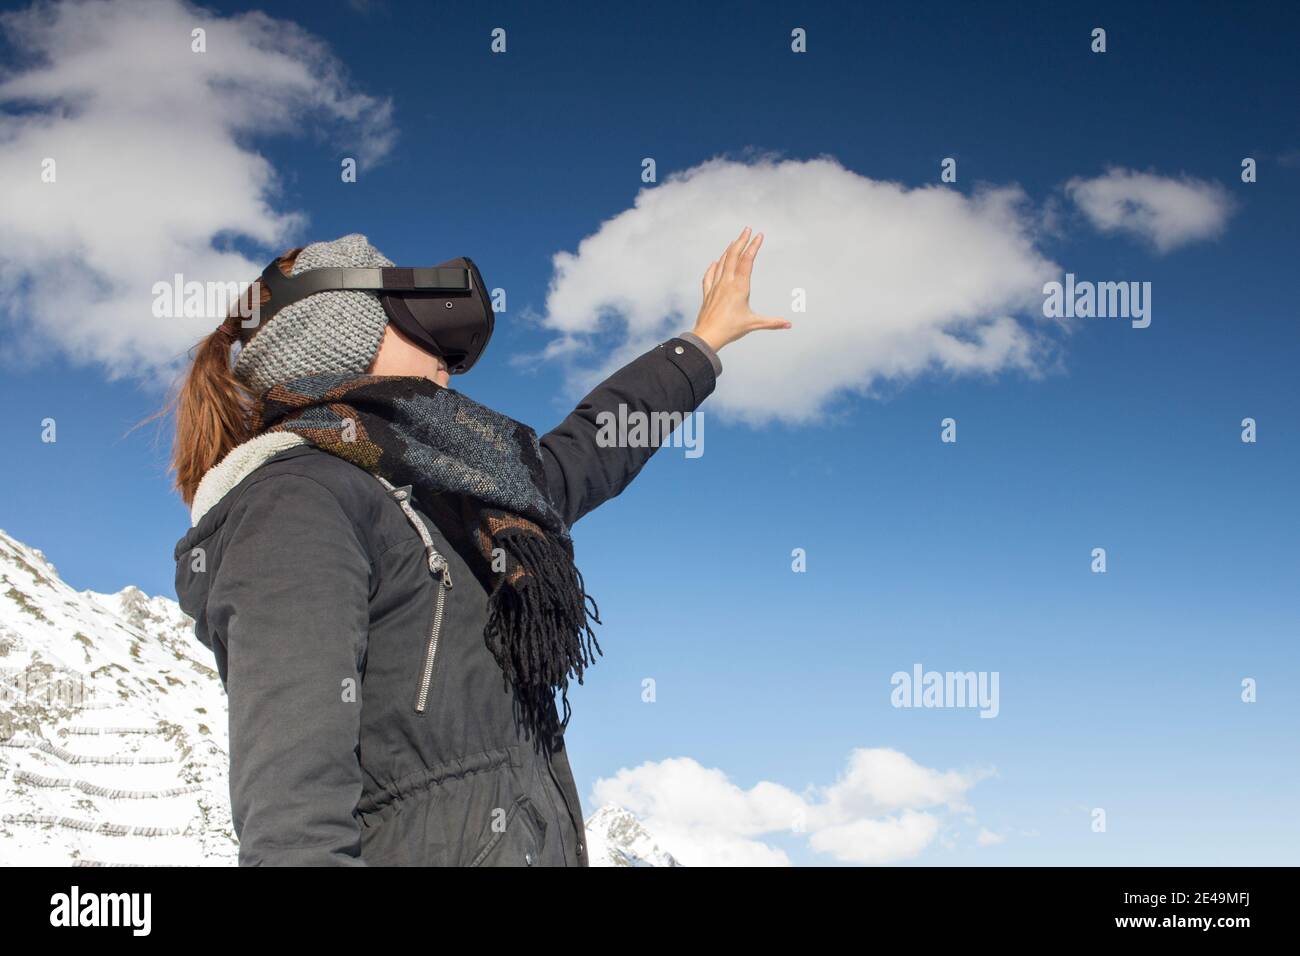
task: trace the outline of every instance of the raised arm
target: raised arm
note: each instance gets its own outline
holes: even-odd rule
[[[602,503],[620,494],[657,450],[657,446],[625,447],[616,445],[605,447],[597,440],[603,413],[613,415],[615,421],[629,413],[692,413],[714,389],[718,358],[708,346],[688,339],[685,334],[658,345],[613,374],[586,396],[558,427],[540,439],[549,493],[569,525]]]
[[[703,302],[693,331],[668,340],[623,367],[590,392],[560,425],[540,439],[549,492],[569,525],[596,507],[621,493],[658,448],[650,443],[641,447],[603,446],[598,439],[603,415],[613,415],[613,422],[634,411],[648,416],[692,413],[714,389],[721,366],[717,351],[753,330],[790,328],[788,320],[755,315],[748,303],[753,262],[762,243],[762,233],[752,238],[747,227],[708,268],[703,280]]]

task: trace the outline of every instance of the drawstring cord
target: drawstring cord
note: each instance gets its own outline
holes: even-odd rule
[[[418,533],[425,547],[430,571],[442,574],[445,586],[451,588],[451,579],[448,563],[443,555],[436,550],[431,536],[426,526],[416,513],[410,502],[412,485],[397,487],[382,476],[374,475],[397,502],[409,522]]]

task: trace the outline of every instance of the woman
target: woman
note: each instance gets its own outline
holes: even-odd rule
[[[176,546],[177,592],[200,640],[212,649],[229,700],[232,815],[243,865],[587,865],[582,812],[564,746],[568,682],[592,662],[596,611],[575,565],[568,529],[577,519],[624,489],[656,449],[600,447],[595,438],[601,411],[691,413],[712,391],[721,368],[715,352],[754,329],[789,327],[785,320],[757,317],[748,307],[750,272],[762,238],[745,230],[708,269],[696,328],[648,351],[597,387],[558,428],[543,437],[448,388],[448,363],[390,323],[376,293],[326,290],[295,301],[250,330],[234,315],[200,345],[178,397],[174,467],[194,527]],[[358,234],[292,251],[276,261],[284,277],[323,267],[388,267],[393,265]],[[252,287],[260,303],[270,299],[269,281]],[[564,720],[557,714],[555,691],[564,695]]]

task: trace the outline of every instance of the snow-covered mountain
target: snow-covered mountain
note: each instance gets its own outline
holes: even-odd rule
[[[190,621],[173,601],[128,588],[114,595],[79,592],[64,583],[44,556],[0,531],[0,865],[233,865],[238,853],[229,813],[226,697],[208,651],[193,638]]]
[[[649,866],[666,867],[682,865],[673,856],[658,845],[654,838],[635,815],[624,808],[612,804],[603,806],[585,821],[590,866]]]
[[[238,853],[229,807],[227,700],[209,651],[193,637],[192,622],[168,597],[149,597],[131,586],[114,595],[76,590],[63,582],[43,554],[0,531],[0,865],[235,865]],[[661,848],[632,813],[613,805],[601,808],[586,821],[591,866],[680,866]]]

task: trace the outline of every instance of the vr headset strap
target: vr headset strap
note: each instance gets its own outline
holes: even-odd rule
[[[270,301],[263,307],[260,325],[264,324],[280,310],[308,296],[325,291],[359,291],[405,293],[438,293],[452,295],[472,294],[470,269],[450,267],[404,268],[371,268],[327,267],[308,270],[296,276],[285,276],[274,262],[263,271],[261,282],[271,293]]]

